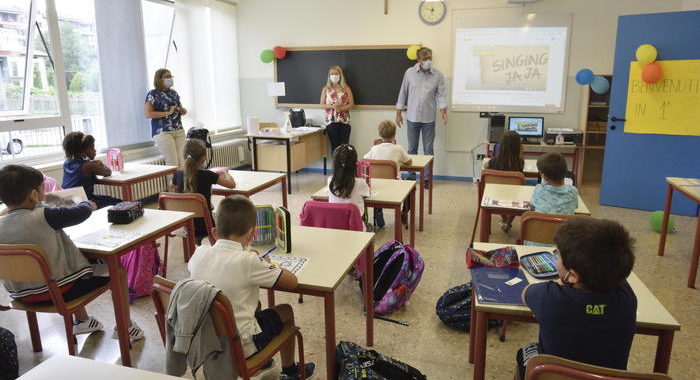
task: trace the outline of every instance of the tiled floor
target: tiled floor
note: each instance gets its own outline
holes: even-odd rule
[[[416,233],[416,245],[427,263],[422,281],[405,309],[390,316],[411,324],[407,327],[379,320],[375,322],[375,349],[415,366],[432,379],[470,379],[473,367],[467,362],[468,335],[450,330],[435,316],[435,302],[446,289],[469,281],[464,262],[464,255],[475,216],[476,186],[468,182],[436,181],[433,214],[428,216],[426,208],[425,231]],[[675,336],[669,374],[675,379],[698,379],[695,367],[700,357],[696,350],[700,339],[700,291],[685,287],[696,222],[694,218],[675,216],[677,231],[669,236],[666,257],[657,257],[658,234],[651,231],[647,222],[648,212],[599,206],[597,188],[582,188],[582,196],[595,217],[613,219],[622,222],[637,240],[637,260],[634,270],[683,327]],[[43,353],[32,353],[24,312],[0,312],[0,325],[11,330],[16,335],[21,371],[25,372],[40,362],[55,354],[68,354],[61,319],[54,315],[41,315],[39,319],[44,347]],[[291,303],[303,332],[307,359],[317,363],[317,378],[324,378],[325,370],[322,300],[306,296],[304,304],[298,304],[295,296],[277,292],[277,301]],[[537,340],[537,325],[516,323],[509,326],[507,342],[498,342],[496,331],[490,331],[488,338],[487,379],[511,379],[513,374],[514,353],[521,344]],[[153,308],[149,297],[136,300],[131,309],[132,318],[146,330],[146,340],[133,344],[132,359],[139,369],[162,372],[164,368],[164,350],[153,316]],[[77,339],[79,356],[112,363],[119,363],[119,352],[116,340],[110,339],[114,316],[109,295],[103,295],[87,310],[102,321],[109,333],[97,333]],[[357,285],[347,277],[336,293],[337,338],[364,344],[364,326],[361,297]],[[293,194],[289,199],[290,208],[297,224],[300,210],[308,195],[326,183],[320,174],[303,173],[295,176]],[[648,336],[636,336],[630,357],[629,369],[639,371],[652,371],[656,339]],[[186,268],[178,252],[178,242],[169,261],[169,277],[176,280],[187,277]],[[376,234],[375,248],[393,237],[393,219],[390,211],[386,211],[387,226]],[[278,186],[253,197],[257,204],[279,204],[279,190]],[[513,242],[518,232],[516,226],[507,236],[494,223],[491,242]],[[331,244],[328,254],[334,254]],[[6,295],[2,293],[3,304]]]

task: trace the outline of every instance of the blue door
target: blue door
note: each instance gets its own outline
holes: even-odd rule
[[[600,203],[605,205],[646,210],[663,210],[666,188],[665,177],[700,177],[700,136],[684,136],[624,133],[624,123],[630,67],[630,62],[636,60],[635,53],[640,44],[651,44],[657,48],[660,60],[683,60],[700,59],[700,11],[689,11],[640,15],[620,16],[618,24],[609,116],[602,181],[600,191]],[[695,203],[682,196],[674,196],[672,212],[687,215],[695,215],[697,208]],[[699,108],[686,112],[700,112]]]

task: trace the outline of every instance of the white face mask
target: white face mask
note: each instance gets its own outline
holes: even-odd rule
[[[340,79],[340,76],[338,75],[330,75],[329,77],[332,83],[336,84],[339,83]]]
[[[168,88],[172,88],[172,87],[174,83],[173,78],[163,78],[163,82],[164,86]]]
[[[420,64],[421,69],[426,70],[426,71],[431,69],[432,65],[432,61],[430,60],[424,60],[426,61],[422,61]]]

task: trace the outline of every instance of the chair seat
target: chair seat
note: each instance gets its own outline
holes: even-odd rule
[[[25,311],[45,313],[58,313],[57,309],[53,304],[49,305],[42,305],[38,306],[33,304],[24,303],[13,299],[10,303],[10,307],[13,309]],[[94,290],[83,296],[68,302],[66,302],[66,309],[73,310],[97,297],[109,289],[110,287],[109,283]]]
[[[256,368],[262,365],[278,351],[278,347],[285,341],[295,334],[301,329],[288,321],[284,326],[280,334],[274,337],[268,345],[260,351],[246,360],[246,364],[248,368]]]

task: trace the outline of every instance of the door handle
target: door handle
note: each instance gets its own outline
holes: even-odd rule
[[[614,116],[610,119],[613,122],[621,121],[624,122],[627,120],[623,118],[618,118]]]

